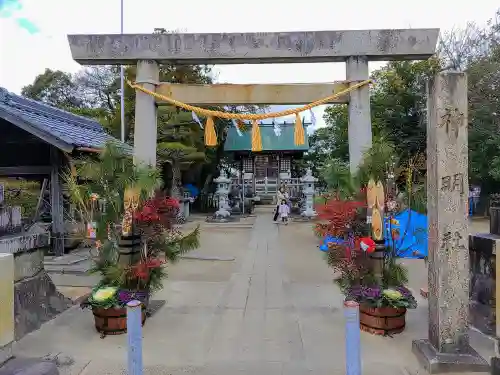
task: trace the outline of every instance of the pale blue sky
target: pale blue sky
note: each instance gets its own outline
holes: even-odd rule
[[[124,26],[126,33],[150,33],[156,27],[187,32],[244,32],[363,29],[438,27],[444,30],[465,25],[468,20],[482,24],[492,17],[500,4],[498,0],[481,0],[473,2],[450,0],[378,0],[359,0],[353,1],[313,0],[298,2],[286,0],[257,0],[235,2],[227,0],[191,0],[187,2],[174,2],[163,0],[123,0],[125,9]],[[0,86],[17,93],[46,68],[75,72],[81,67],[71,59],[66,35],[73,33],[120,33],[120,0],[0,0],[0,9],[8,3],[21,3],[22,7],[11,7],[11,12],[0,13]],[[216,67],[219,82],[238,83],[289,83],[328,82],[345,79],[345,65],[341,63],[324,63],[320,64],[238,65]],[[319,122],[322,117],[323,109],[318,109],[315,114]],[[370,69],[380,68],[380,63],[372,63]]]

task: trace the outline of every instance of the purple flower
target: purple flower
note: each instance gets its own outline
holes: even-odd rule
[[[350,288],[348,292],[348,295],[352,297],[360,297],[362,296],[364,291],[362,286],[356,286],[351,288]]]
[[[379,298],[381,295],[382,289],[378,286],[370,286],[370,287],[358,285],[351,288],[349,290],[347,294],[348,296],[357,300],[361,300],[367,298],[373,299],[375,298]]]
[[[146,300],[147,296],[147,292],[137,291],[133,291],[121,290],[118,295],[118,297],[119,301],[123,304],[125,304],[133,300],[138,300],[142,302]]]
[[[381,288],[377,286],[373,287],[371,287],[365,288],[364,293],[364,297],[369,298],[376,298],[380,297],[381,293]]]
[[[412,292],[410,290],[405,287],[401,286],[394,288],[401,293],[405,298],[410,297],[412,296]]]

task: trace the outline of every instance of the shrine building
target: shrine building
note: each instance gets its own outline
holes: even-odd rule
[[[309,149],[309,142],[307,132],[305,130],[305,141],[303,145],[295,145],[294,138],[294,130],[295,122],[284,122],[280,123],[270,122],[260,122],[260,131],[262,142],[262,151],[253,152],[251,146],[252,130],[241,132],[234,126],[229,127],[225,142],[224,149],[226,154],[232,155],[233,169],[238,172],[232,176],[233,184],[244,185],[246,191],[249,187],[264,200],[270,200],[274,198],[279,187],[284,183],[287,187],[291,196],[299,196],[301,192],[301,184],[300,179],[306,171],[300,170],[297,163]],[[304,129],[311,125],[311,123],[303,122]]]

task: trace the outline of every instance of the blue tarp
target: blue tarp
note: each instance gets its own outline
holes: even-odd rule
[[[393,217],[399,223],[388,226],[386,224],[386,246],[394,244],[397,256],[401,258],[422,258],[428,255],[427,245],[428,241],[427,230],[427,219],[426,215],[418,213],[412,210],[406,210]],[[399,230],[399,239],[394,241],[390,240],[391,236],[390,228]]]
[[[393,224],[387,225],[387,219],[383,220],[386,230],[385,236],[386,240],[386,246],[390,246],[394,245],[396,252],[396,256],[403,258],[422,258],[428,254],[427,247],[427,216],[411,210],[406,210],[393,217]],[[322,245],[320,245],[320,250],[325,252],[328,251],[328,243],[344,243],[343,239],[338,238],[326,235]],[[394,241],[390,240],[391,236],[390,229],[395,229],[399,230],[399,239]]]
[[[189,195],[193,198],[196,198],[199,194],[199,189],[195,186],[191,184],[185,184],[183,188],[191,194]]]
[[[324,252],[328,251],[328,243],[340,244],[344,243],[344,240],[339,238],[334,237],[329,235],[327,235],[324,240],[322,245],[320,245],[320,250]]]

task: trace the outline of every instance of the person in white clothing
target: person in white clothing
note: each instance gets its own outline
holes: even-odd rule
[[[277,205],[274,213],[273,220],[275,222],[277,221],[279,214],[279,208],[281,203],[284,198],[285,200],[285,190],[283,187],[279,187],[281,188],[277,191],[277,199],[276,201]]]
[[[283,223],[288,224],[288,217],[290,210],[286,200],[284,199],[283,199],[280,204],[278,210],[280,216]]]

